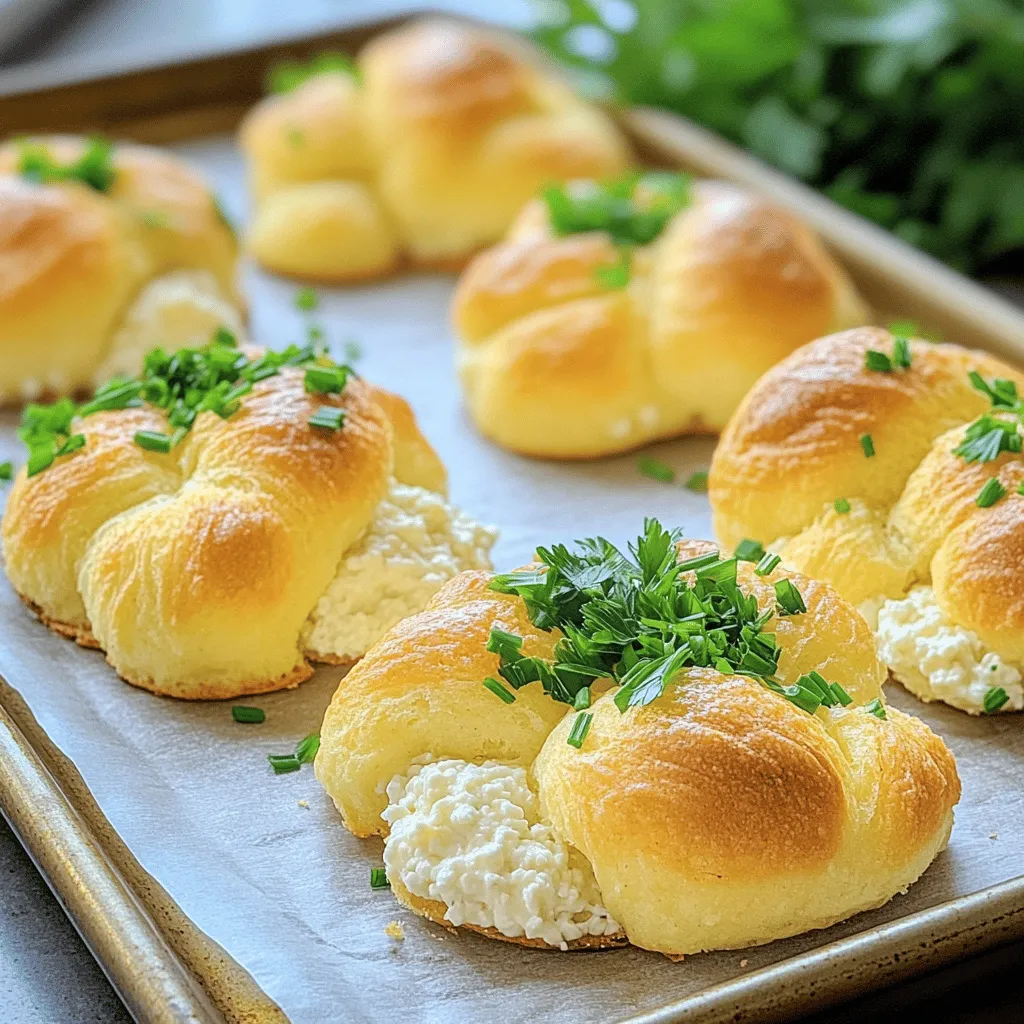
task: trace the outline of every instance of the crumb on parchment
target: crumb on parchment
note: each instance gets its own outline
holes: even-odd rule
[[[296,802],[299,808],[309,809],[310,805],[308,801],[309,800],[301,799]]]
[[[741,959],[739,967],[743,968],[747,967],[749,960],[745,958]]]
[[[404,941],[405,937],[404,927],[400,921],[392,920],[384,927],[384,932],[388,937],[397,941]]]
[[[994,840],[998,839],[998,833],[994,832],[989,835],[989,839]]]

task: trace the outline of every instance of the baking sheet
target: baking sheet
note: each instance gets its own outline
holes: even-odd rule
[[[399,908],[389,893],[369,890],[369,867],[380,862],[381,843],[349,836],[310,770],[274,777],[264,755],[287,750],[318,725],[341,671],[323,670],[297,690],[252,699],[268,713],[264,726],[233,724],[228,703],[182,704],[121,684],[98,654],[77,648],[32,620],[3,581],[0,585],[0,672],[21,694],[48,737],[73,761],[99,805],[137,859],[198,926],[232,955],[297,1024],[339,1020],[501,1020],[609,1021],[643,1013],[817,946],[1019,875],[1024,867],[1024,796],[1012,784],[1024,767],[1024,724],[1018,715],[979,720],[918,702],[891,686],[890,700],[927,720],[952,745],[965,786],[950,847],[911,890],[882,909],[828,930],[750,950],[693,956],[678,964],[639,950],[567,955],[516,948],[473,936],[454,937]],[[651,514],[697,538],[711,532],[706,498],[639,476],[633,455],[585,465],[532,462],[495,448],[476,435],[460,407],[446,317],[453,278],[416,274],[361,288],[321,292],[321,305],[314,318],[325,327],[337,356],[349,337],[361,344],[360,372],[408,397],[450,470],[452,498],[475,517],[501,526],[495,566],[505,570],[527,560],[536,544],[596,533],[624,545]],[[296,285],[248,272],[254,338],[277,347],[303,339],[306,320],[292,306]],[[228,139],[176,147],[205,171],[236,219],[246,213],[239,160]],[[681,478],[709,463],[712,441],[689,439],[652,446],[651,452],[676,467]],[[0,458],[21,458],[8,416],[0,433]],[[406,925],[403,944],[386,938],[383,927],[394,919]]]

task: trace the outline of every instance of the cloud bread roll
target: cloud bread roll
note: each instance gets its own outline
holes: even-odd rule
[[[459,367],[469,411],[484,434],[504,446],[529,455],[571,458],[597,457],[635,448],[658,438],[721,430],[747,388],[771,365],[819,333],[863,322],[868,313],[847,278],[808,230],[786,211],[722,181],[693,183],[685,200],[654,240],[630,247],[628,282],[610,285],[601,275],[622,258],[608,231],[598,230],[558,235],[550,224],[546,205],[537,199],[526,207],[505,241],[476,257],[462,276],[453,303],[453,318],[459,337]],[[641,177],[633,196],[640,209],[651,204],[656,196]],[[595,183],[575,182],[568,191],[583,196]]]
[[[0,402],[89,386],[115,344],[117,333],[144,289],[158,287],[168,273],[186,270],[202,273],[193,290],[201,326],[197,332],[183,322],[181,335],[164,339],[170,347],[205,340],[211,303],[215,303],[223,321],[238,321],[234,283],[236,244],[204,182],[181,162],[157,150],[128,145],[115,147],[108,161],[114,176],[105,192],[74,178],[41,184],[20,174],[23,147],[40,147],[60,165],[70,165],[86,151],[86,141],[71,137],[44,137],[0,146]]]
[[[631,163],[628,146],[609,118],[535,65],[527,47],[491,31],[439,19],[425,19],[382,34],[365,47],[352,74],[336,71],[317,73],[289,93],[265,98],[247,117],[240,132],[258,208],[249,243],[260,263],[281,273],[341,282],[391,273],[402,258],[424,265],[460,264],[472,251],[499,238],[523,203],[545,183],[581,175],[617,174]]]
[[[878,623],[881,650],[896,678],[925,699],[940,699],[974,713],[1024,707],[1021,594],[1024,584],[1016,537],[1024,528],[1024,457],[1019,450],[1019,407],[995,406],[971,380],[972,371],[987,383],[1001,379],[1024,393],[1024,375],[993,357],[949,344],[909,342],[910,366],[885,372],[866,367],[867,350],[891,354],[894,342],[889,332],[872,328],[821,339],[805,347],[763,377],[740,406],[724,435],[712,462],[709,488],[716,531],[727,547],[748,536],[776,546],[789,566],[827,580]],[[975,433],[974,423],[1005,426],[1007,443],[982,457],[964,457]],[[869,434],[875,455],[866,457],[860,440]]]

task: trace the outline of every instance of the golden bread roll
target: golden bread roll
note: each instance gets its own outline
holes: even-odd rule
[[[896,678],[924,700],[940,700],[973,713],[1024,709],[1024,606],[1019,597],[1024,591],[1024,456],[1021,452],[1024,374],[991,356],[952,345],[899,338],[875,327],[817,339],[768,372],[745,398],[723,434],[711,466],[709,488],[715,531],[726,548],[750,537],[781,553],[787,566],[829,582],[877,626],[880,649]]]
[[[242,327],[235,287],[237,244],[205,182],[179,160],[159,150],[70,137],[46,137],[15,141],[0,147],[0,403],[92,387],[114,372],[138,372],[141,356],[157,342],[171,348],[203,344],[217,325],[236,332]]]
[[[386,32],[365,46],[352,70],[322,70],[289,91],[266,98],[245,118],[240,135],[257,209],[249,243],[256,258],[269,269],[296,276],[343,282],[392,272],[400,261],[433,266],[458,265],[476,249],[499,239],[525,201],[546,183],[573,177],[615,174],[630,165],[628,144],[603,112],[583,101],[534,60],[524,45],[489,30],[439,19],[425,19]]]
[[[882,703],[885,669],[866,621],[830,587],[779,567],[724,558],[707,542],[679,542],[651,520],[627,557],[599,538],[539,551],[540,562],[501,577],[467,572],[447,583],[424,611],[398,624],[341,683],[325,716],[314,770],[354,834],[385,836],[384,863],[399,901],[432,921],[523,944],[566,949],[633,944],[674,956],[712,949],[743,947],[821,927],[882,904],[919,877],[948,840],[960,787],[953,756],[926,725]]]
[[[820,333],[865,322],[868,314],[850,282],[809,230],[787,212],[733,185],[660,173],[598,184],[578,181],[528,204],[505,241],[476,257],[461,277],[453,303],[460,373],[470,414],[484,434],[503,446],[530,456],[588,459],[632,449],[662,437],[720,431],[750,385],[770,366]],[[650,215],[661,216],[658,231],[647,223]]]
[[[279,356],[253,348],[239,349],[222,338],[197,352],[147,356],[145,377],[102,390],[77,412],[69,399],[50,407],[29,406],[22,431],[30,451],[29,463],[15,479],[1,527],[7,573],[15,590],[46,624],[88,646],[100,646],[123,679],[155,692],[185,698],[221,698],[294,686],[311,674],[310,660],[353,661],[394,622],[423,605],[448,575],[487,564],[493,535],[451,507],[431,487],[444,487],[444,468],[417,428],[408,405],[309,351],[295,350]],[[187,424],[174,397],[191,393],[203,399]]]

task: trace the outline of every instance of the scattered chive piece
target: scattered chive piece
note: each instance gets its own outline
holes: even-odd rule
[[[1006,495],[1006,489],[997,478],[992,477],[985,484],[978,495],[975,502],[978,507],[985,508],[989,508]]]
[[[384,867],[375,867],[370,869],[370,888],[376,890],[390,888],[390,882]]]
[[[173,446],[173,440],[171,436],[162,433],[151,431],[137,431],[134,436],[135,443],[140,447],[147,450],[160,453],[169,453]]]
[[[920,336],[920,327],[916,322],[908,319],[900,319],[890,322],[887,328],[892,335],[900,337],[909,338]]]
[[[276,755],[272,754],[268,756],[268,760],[275,774],[282,774],[297,771],[301,769],[301,763],[297,757],[293,754],[283,755]]]
[[[909,339],[904,336],[895,336],[893,342],[893,354],[892,361],[894,366],[904,369],[909,369],[912,363],[912,357],[910,349]]]
[[[777,566],[781,560],[780,556],[774,553],[766,552],[760,560],[754,570],[756,575],[761,576],[765,576],[771,573]]]
[[[632,275],[632,253],[628,246],[624,245],[619,247],[617,261],[611,264],[596,267],[593,272],[596,280],[603,288],[611,290],[624,288],[628,286]]]
[[[567,739],[567,743],[575,748],[580,749],[589,732],[592,720],[593,714],[587,711],[582,711],[577,714]]]
[[[781,614],[788,615],[793,615],[805,613],[807,609],[801,594],[790,579],[786,578],[778,581],[774,585],[777,602],[781,610]]]
[[[851,510],[850,502],[845,498],[837,498],[834,503],[834,509],[839,514],[848,514]]]
[[[265,720],[265,712],[260,708],[248,706],[232,706],[232,717],[235,722],[245,724],[262,724]]]
[[[1024,482],[1023,480],[1019,486],[1018,486],[1017,490],[1017,494],[1024,495]]]
[[[665,463],[650,456],[640,456],[637,460],[637,467],[640,473],[652,479],[666,483],[672,483],[675,479],[675,471]]]
[[[317,308],[319,300],[317,293],[313,288],[307,286],[302,288],[296,293],[294,301],[296,308],[307,313]]]
[[[320,746],[320,737],[318,733],[314,733],[306,736],[297,746],[294,755],[299,762],[304,764],[312,763],[315,758]]]
[[[13,477],[13,465],[11,461],[0,463],[0,481],[7,482],[11,481]]]
[[[685,483],[684,487],[689,490],[695,492],[706,492],[708,489],[708,471],[695,471]]]
[[[759,541],[745,538],[737,546],[734,552],[734,557],[742,561],[758,563],[765,557],[765,550],[763,546]]]
[[[881,720],[887,720],[887,715],[884,707],[879,699],[875,698],[864,706],[864,710],[868,713]]]
[[[870,434],[865,434],[860,437],[860,444],[865,456],[869,458],[873,457],[875,454],[875,449],[872,437]]]
[[[589,686],[583,686],[577,693],[572,705],[577,711],[585,710],[591,706],[591,692]]]
[[[837,682],[829,684],[832,691],[839,703],[844,706],[849,706],[852,702],[852,698],[844,688]]]
[[[275,64],[268,73],[264,82],[265,90],[271,93],[283,93],[291,91],[312,77],[323,73],[340,72],[347,74],[358,83],[362,79],[359,70],[351,57],[341,52],[328,51],[314,56],[308,60],[288,60]]]
[[[310,426],[335,431],[342,427],[344,420],[344,409],[326,406],[320,406],[307,421]]]
[[[893,368],[892,362],[889,356],[876,350],[868,349],[865,354],[865,365],[868,370],[878,372],[891,372]]]
[[[1000,710],[1009,701],[1009,696],[1005,689],[1001,687],[992,687],[987,691],[983,700],[983,709],[985,714],[992,714]]]
[[[483,686],[501,699],[504,703],[509,704],[513,703],[516,699],[515,695],[505,688],[502,684],[492,677],[487,677],[483,682]]]
[[[324,394],[341,392],[345,386],[349,375],[348,367],[343,365],[324,366],[312,365],[305,370],[304,385],[307,392]]]
[[[107,193],[117,176],[112,161],[113,143],[101,137],[95,136],[89,138],[79,158],[67,164],[61,164],[46,146],[26,140],[18,141],[19,156],[18,173],[27,180],[42,184],[76,180],[99,192]]]

